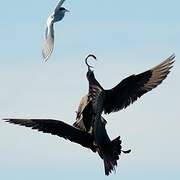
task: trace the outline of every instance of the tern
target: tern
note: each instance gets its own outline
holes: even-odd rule
[[[42,54],[44,61],[47,61],[51,55],[53,51],[54,47],[54,23],[61,21],[64,17],[66,12],[68,12],[70,11],[61,6],[63,5],[62,4],[66,1],[65,0],[61,0],[57,5],[54,11],[47,19],[47,25],[45,35],[45,40],[42,51]]]

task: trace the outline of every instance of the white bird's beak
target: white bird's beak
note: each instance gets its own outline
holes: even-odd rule
[[[70,11],[66,9],[65,11],[67,12],[71,12]]]

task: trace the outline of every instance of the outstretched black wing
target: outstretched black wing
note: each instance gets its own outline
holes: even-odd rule
[[[13,124],[17,124],[22,126],[29,127],[33,129],[36,129],[45,133],[49,133],[53,135],[58,135],[56,136],[62,137],[71,141],[75,143],[77,143],[87,148],[89,148],[94,151],[95,151],[93,143],[93,137],[91,134],[84,132],[80,130],[61,121],[49,119],[13,119],[10,118],[6,119],[2,119],[8,122]]]
[[[137,75],[134,75],[130,76],[119,83],[118,85],[111,89],[105,91],[104,111],[104,113],[108,113],[115,112],[127,107],[129,105],[135,101],[142,96],[142,95],[156,87],[166,78],[172,67],[172,65],[174,61],[173,60],[175,57],[175,55],[172,55],[160,64],[149,70]]]

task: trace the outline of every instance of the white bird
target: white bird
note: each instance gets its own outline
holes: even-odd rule
[[[61,7],[65,0],[61,0],[57,5],[53,13],[48,17],[47,21],[47,25],[45,35],[45,41],[43,46],[42,55],[44,60],[47,61],[51,55],[54,48],[54,23],[55,23],[62,20],[66,12],[70,12],[68,10],[63,7]]]

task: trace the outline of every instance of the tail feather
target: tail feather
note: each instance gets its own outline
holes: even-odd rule
[[[111,141],[109,148],[105,151],[103,153],[104,166],[105,170],[105,175],[109,175],[113,170],[114,172],[117,165],[117,160],[119,160],[119,157],[121,153],[121,143],[120,136],[115,139]]]
[[[112,171],[115,171],[115,166],[116,168],[117,164],[113,164],[112,162],[105,159],[104,158],[104,162],[105,174],[106,175],[108,176]]]
[[[127,154],[131,152],[131,150],[123,151],[122,148],[121,143],[123,142],[120,140],[120,136],[111,141],[110,145],[108,149],[105,150],[107,151],[103,151],[103,158],[104,162],[105,174],[106,175],[108,176],[111,172],[116,170],[117,162],[119,160],[119,156],[120,156],[122,151],[123,153]]]

